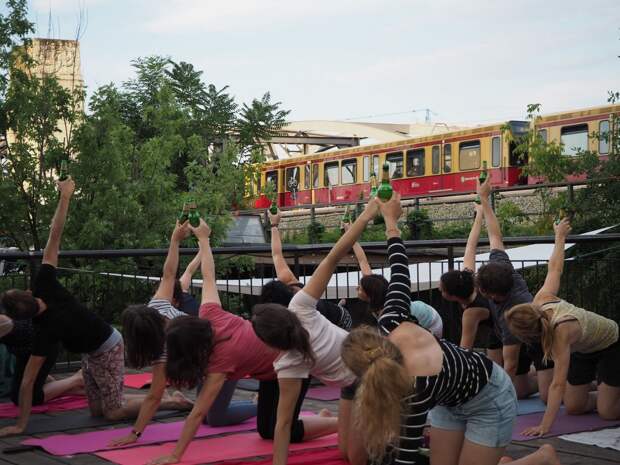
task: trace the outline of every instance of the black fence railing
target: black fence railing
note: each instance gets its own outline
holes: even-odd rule
[[[118,326],[122,310],[129,304],[148,302],[158,284],[166,249],[133,249],[123,250],[62,251],[60,255],[59,279],[82,302],[109,322]],[[560,296],[580,306],[620,321],[620,234],[610,234],[569,236],[566,242],[576,244],[567,255]],[[460,336],[460,310],[453,304],[442,299],[437,287],[439,276],[450,269],[459,268],[463,265],[456,255],[467,244],[465,239],[405,241],[410,258],[413,299],[421,300],[435,307],[443,317],[445,338],[458,342]],[[213,249],[217,269],[228,269],[217,281],[224,307],[228,310],[247,317],[258,298],[262,285],[275,278],[275,272],[270,262],[270,246],[245,246],[241,247],[217,247]],[[4,261],[5,272],[0,278],[0,292],[10,288],[28,288],[41,260],[41,252],[0,252],[0,261]],[[339,265],[324,297],[337,301],[345,298],[347,307],[353,312],[367,312],[366,306],[356,298],[356,287],[361,276],[357,265],[348,260]],[[303,281],[312,274],[322,256],[332,248],[331,244],[285,245],[283,251],[294,272]],[[508,252],[516,269],[525,277],[533,294],[539,289],[545,279],[547,260],[542,257],[519,255],[518,248]],[[362,243],[369,256],[373,270],[382,274],[388,266],[385,242]],[[506,246],[552,244],[555,238],[548,236],[508,238],[503,239]],[[239,256],[256,258],[254,265],[248,268],[235,265],[233,260]],[[194,256],[198,249],[181,249],[182,261],[180,269]],[[197,278],[192,289],[199,299],[200,283]],[[78,359],[70,354],[65,354],[63,364]],[[487,239],[480,239],[481,248],[489,244]]]

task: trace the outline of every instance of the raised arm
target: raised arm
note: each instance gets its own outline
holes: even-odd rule
[[[548,269],[546,278],[542,287],[535,296],[536,303],[544,303],[550,297],[555,297],[559,290],[564,265],[565,247],[566,238],[572,229],[567,218],[565,218],[558,224],[554,224],[555,238],[555,243],[553,251],[548,263]]]
[[[359,265],[362,276],[367,276],[372,274],[372,271],[367,259],[367,257],[363,249],[357,240],[353,246],[353,251],[357,261]],[[350,228],[351,224],[347,222],[348,223],[343,223],[343,228],[346,232]]]
[[[480,198],[488,233],[491,249],[501,250],[505,250],[505,249],[502,239],[502,235],[500,226],[494,211],[491,206],[490,199],[491,188],[490,181],[491,177],[488,177],[486,181],[481,185],[479,186],[478,190]]]
[[[320,298],[340,260],[347,254],[362,233],[368,222],[374,218],[378,211],[378,201],[376,198],[370,200],[362,213],[338,241],[327,255],[321,262],[304,288],[304,292],[316,299]]]
[[[181,242],[190,235],[189,224],[187,221],[181,225],[177,222],[171,236],[168,253],[163,268],[162,278],[154,298],[167,300],[168,302],[172,301],[179,260],[179,247]]]
[[[70,176],[64,181],[58,181],[58,186],[60,193],[59,201],[51,225],[47,243],[43,253],[42,263],[51,265],[57,268],[61,239],[68,211],[70,200],[75,188],[75,184]]]
[[[298,278],[293,273],[285,259],[282,250],[282,244],[279,229],[278,229],[281,218],[280,210],[275,216],[268,211],[269,218],[271,225],[271,245],[272,257],[277,279],[282,282],[288,285],[294,284],[299,282]]]
[[[195,228],[190,225],[190,228],[199,241],[200,249],[201,272],[203,281],[202,290],[202,296],[201,303],[214,303],[221,305],[216,283],[215,270],[214,261],[210,244],[210,235],[211,231],[208,225],[201,218],[199,226]]]
[[[200,266],[200,250],[186,268],[184,272],[179,280],[181,285],[182,290],[188,293],[191,287],[192,278]]]
[[[475,261],[478,243],[481,231],[484,214],[482,209],[482,205],[475,203],[475,211],[476,211],[474,220],[468,239],[463,260],[463,264],[464,268],[476,272]]]

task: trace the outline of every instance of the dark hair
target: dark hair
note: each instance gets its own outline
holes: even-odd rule
[[[6,312],[9,317],[15,320],[23,320],[32,318],[38,314],[39,310],[39,305],[36,299],[31,292],[17,289],[12,289],[3,293],[0,299],[0,301]]]
[[[491,262],[484,265],[478,270],[476,277],[476,283],[479,289],[482,293],[503,296],[507,296],[510,292],[513,286],[513,269],[508,263],[495,262]]]
[[[180,388],[193,388],[203,380],[215,342],[214,334],[211,324],[208,320],[192,316],[180,316],[171,320],[166,330],[166,344],[167,352],[166,375],[169,382],[174,386]]]
[[[262,288],[259,300],[261,304],[275,303],[287,307],[294,295],[294,293],[289,286],[282,282],[277,280],[273,280],[265,284]]]
[[[126,354],[128,365],[133,368],[142,368],[151,364],[162,356],[164,350],[165,340],[165,327],[167,319],[156,310],[145,305],[131,305],[124,310],[121,317],[123,337],[125,345]]]
[[[257,336],[267,345],[273,348],[284,351],[293,350],[300,352],[305,360],[314,363],[316,358],[309,341],[309,333],[303,326],[296,315],[285,307],[278,304],[256,304],[252,310],[252,326]]]
[[[173,291],[173,295],[172,298],[177,301],[177,305],[180,305],[183,301],[183,290],[181,284],[179,280],[175,280]]]
[[[474,291],[474,273],[470,270],[451,270],[441,275],[440,280],[442,286],[446,293],[452,296],[465,299],[471,296]]]
[[[369,304],[371,311],[375,312],[383,309],[389,284],[387,280],[382,275],[374,274],[373,274],[362,277],[360,281],[360,285],[368,297],[369,299]]]

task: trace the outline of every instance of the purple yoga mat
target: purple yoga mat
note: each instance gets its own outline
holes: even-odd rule
[[[112,440],[127,435],[132,427],[108,430],[69,435],[65,434],[50,436],[43,439],[34,438],[23,441],[22,445],[32,445],[41,447],[51,454],[56,455],[71,455],[81,453],[88,453],[105,450],[118,449],[108,447],[108,443]],[[134,447],[163,442],[176,441],[180,436],[184,423],[184,421],[169,423],[157,423],[149,425],[140,439],[135,443],[118,448]],[[195,438],[207,437],[225,433],[248,431],[256,429],[256,417],[239,424],[221,427],[214,427],[203,425],[197,431]]]
[[[336,387],[324,386],[319,387],[314,387],[310,388],[307,392],[306,397],[310,399],[326,401],[337,400],[340,398],[340,389]]]
[[[544,437],[549,437],[579,432],[599,430],[620,425],[620,420],[611,421],[603,420],[595,413],[583,415],[567,415],[562,408],[557,416],[551,431]],[[539,425],[543,419],[544,412],[522,415],[517,417],[513,431],[512,439],[519,441],[527,441],[540,438],[534,437],[522,436],[521,434],[525,428]]]

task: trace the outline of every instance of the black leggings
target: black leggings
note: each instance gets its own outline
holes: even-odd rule
[[[257,413],[257,430],[261,438],[272,440],[274,436],[277,418],[277,408],[279,396],[279,387],[277,379],[276,380],[260,381],[259,386]],[[302,442],[304,434],[304,427],[303,422],[299,418],[300,413],[303,402],[310,383],[310,378],[302,379],[302,384],[293,415],[293,420],[291,428],[291,435],[290,442],[295,443]]]
[[[47,356],[37,375],[33,389],[32,406],[43,404],[45,400],[43,388],[50,372],[55,365],[58,354],[58,347]],[[11,401],[17,406],[19,403],[19,392],[26,365],[29,359],[29,356],[20,355],[16,357],[15,372],[12,381],[10,396]]]

